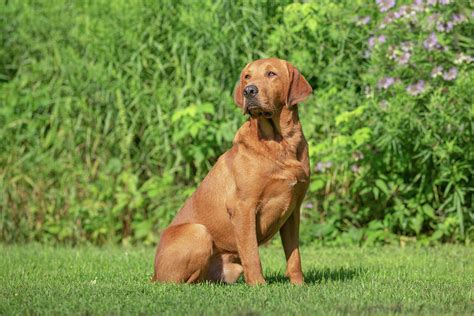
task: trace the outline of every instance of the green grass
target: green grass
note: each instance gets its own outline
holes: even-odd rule
[[[269,284],[261,287],[248,287],[241,281],[235,285],[206,284],[198,285],[171,285],[151,284],[147,282],[151,275],[154,250],[150,248],[130,248],[104,247],[58,248],[36,245],[21,246],[0,246],[0,314],[164,314],[315,314],[427,314],[473,314],[474,251],[472,247],[452,246],[441,246],[433,248],[327,248],[307,247],[302,249],[307,285],[301,287],[291,286],[283,276],[284,263],[283,252],[279,247],[273,246],[261,249],[265,277]]]

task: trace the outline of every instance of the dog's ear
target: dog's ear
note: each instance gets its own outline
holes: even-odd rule
[[[289,75],[289,81],[287,99],[287,106],[290,107],[294,105],[304,101],[312,92],[312,88],[310,85],[294,66],[287,62],[287,64]]]
[[[243,108],[243,91],[241,79],[239,79],[234,89],[234,91],[233,95],[235,103],[241,108]]]

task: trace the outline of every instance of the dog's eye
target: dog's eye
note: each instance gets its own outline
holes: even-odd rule
[[[243,77],[247,80],[251,78],[252,77],[248,74]]]
[[[278,75],[275,73],[275,72],[269,71],[267,74],[268,77],[273,77]]]

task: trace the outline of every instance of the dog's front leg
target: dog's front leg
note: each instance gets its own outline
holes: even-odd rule
[[[291,283],[300,285],[304,283],[299,247],[299,233],[300,211],[298,207],[290,216],[284,224],[280,229],[280,233],[282,242],[284,248],[285,254],[287,261],[287,267],[286,274],[289,278]]]
[[[244,276],[247,283],[251,285],[266,284],[265,280],[263,276],[261,264],[258,249],[258,244],[256,234],[256,215],[255,208],[248,204],[244,203],[238,203],[234,210],[230,211],[231,219],[233,226],[238,251],[244,271]]]

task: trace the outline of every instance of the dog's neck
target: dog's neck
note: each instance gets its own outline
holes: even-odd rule
[[[296,106],[291,109],[283,106],[282,110],[271,118],[257,117],[251,117],[239,130],[234,139],[234,146],[242,146],[247,150],[253,151],[257,155],[277,161],[293,162],[297,161],[301,163],[296,165],[303,168],[305,176],[309,175],[309,168],[307,144],[303,133]]]
[[[261,117],[255,118],[250,118],[256,122],[250,122],[255,124],[257,128],[257,135],[260,140],[267,140],[279,142],[284,141],[288,142],[295,137],[302,137],[302,128],[299,119],[298,110],[296,106],[290,109],[285,105],[280,111],[270,118]]]
[[[265,156],[271,155],[279,159],[284,157],[295,159],[299,161],[305,159],[307,145],[306,144],[298,114],[298,109],[294,107],[290,109],[285,106],[271,118],[259,117],[251,117],[236,136],[234,140],[234,144],[244,144],[245,147],[250,149]]]

